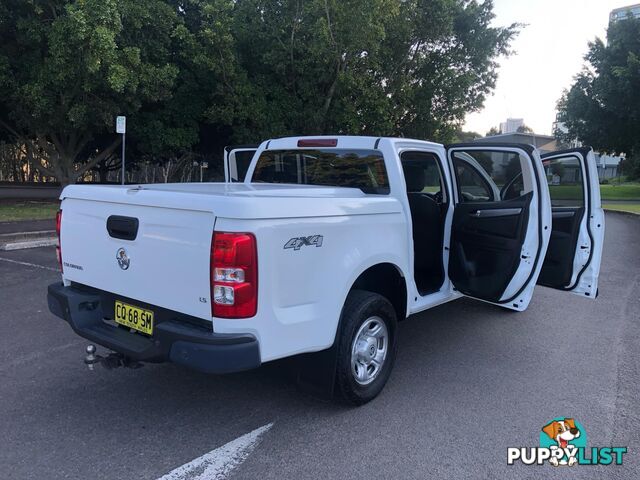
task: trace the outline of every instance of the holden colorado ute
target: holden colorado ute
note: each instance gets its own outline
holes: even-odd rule
[[[171,362],[213,374],[247,370],[277,359],[294,356],[299,360],[298,382],[355,405],[374,399],[388,380],[396,356],[398,320],[465,295],[519,312],[527,309],[536,284],[595,299],[603,244],[604,220],[593,153],[587,147],[541,155],[532,145],[485,143],[448,145],[398,138],[336,136],[283,138],[266,141],[256,148],[228,151],[225,166],[229,182],[122,186],[70,185],[63,190],[57,224],[62,281],[48,286],[49,310],[69,323],[77,334],[110,350],[124,362]],[[244,166],[238,167],[239,154],[244,154]]]

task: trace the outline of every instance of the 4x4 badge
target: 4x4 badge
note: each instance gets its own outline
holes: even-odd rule
[[[306,237],[296,237],[292,238],[284,244],[284,249],[293,249],[297,251],[303,246],[312,246],[321,247],[323,242],[323,235],[313,235]]]

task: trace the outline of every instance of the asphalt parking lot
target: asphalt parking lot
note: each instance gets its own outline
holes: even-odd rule
[[[380,397],[361,408],[348,408],[317,400],[296,390],[282,362],[270,363],[255,371],[225,376],[205,376],[169,364],[130,369],[88,371],[83,362],[85,341],[74,334],[68,325],[50,314],[46,306],[46,286],[59,278],[53,247],[0,253],[0,477],[7,479],[157,479],[182,465],[264,426],[260,439],[230,468],[219,470],[214,478],[257,479],[356,478],[640,478],[640,218],[608,213],[605,250],[600,281],[600,297],[595,301],[539,287],[527,312],[513,313],[465,298],[418,315],[401,324],[398,359],[390,381]],[[623,466],[565,467],[506,465],[507,447],[537,446],[541,426],[558,415],[578,419],[586,430],[589,446],[628,446]]]

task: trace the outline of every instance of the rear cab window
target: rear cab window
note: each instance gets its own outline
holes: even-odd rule
[[[380,151],[363,149],[318,148],[313,149],[266,150],[262,152],[256,163],[251,181],[255,183],[275,183],[309,185],[357,188],[367,194],[377,194],[388,195],[390,191],[389,182],[383,156]]]

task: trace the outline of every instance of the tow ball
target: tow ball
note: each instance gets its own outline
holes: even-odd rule
[[[95,345],[91,344],[86,347],[86,355],[84,361],[90,371],[93,371],[96,364],[100,364],[105,368],[109,370],[121,367],[136,369],[142,367],[142,363],[133,360],[125,355],[115,352],[110,352],[105,356],[97,355]]]

